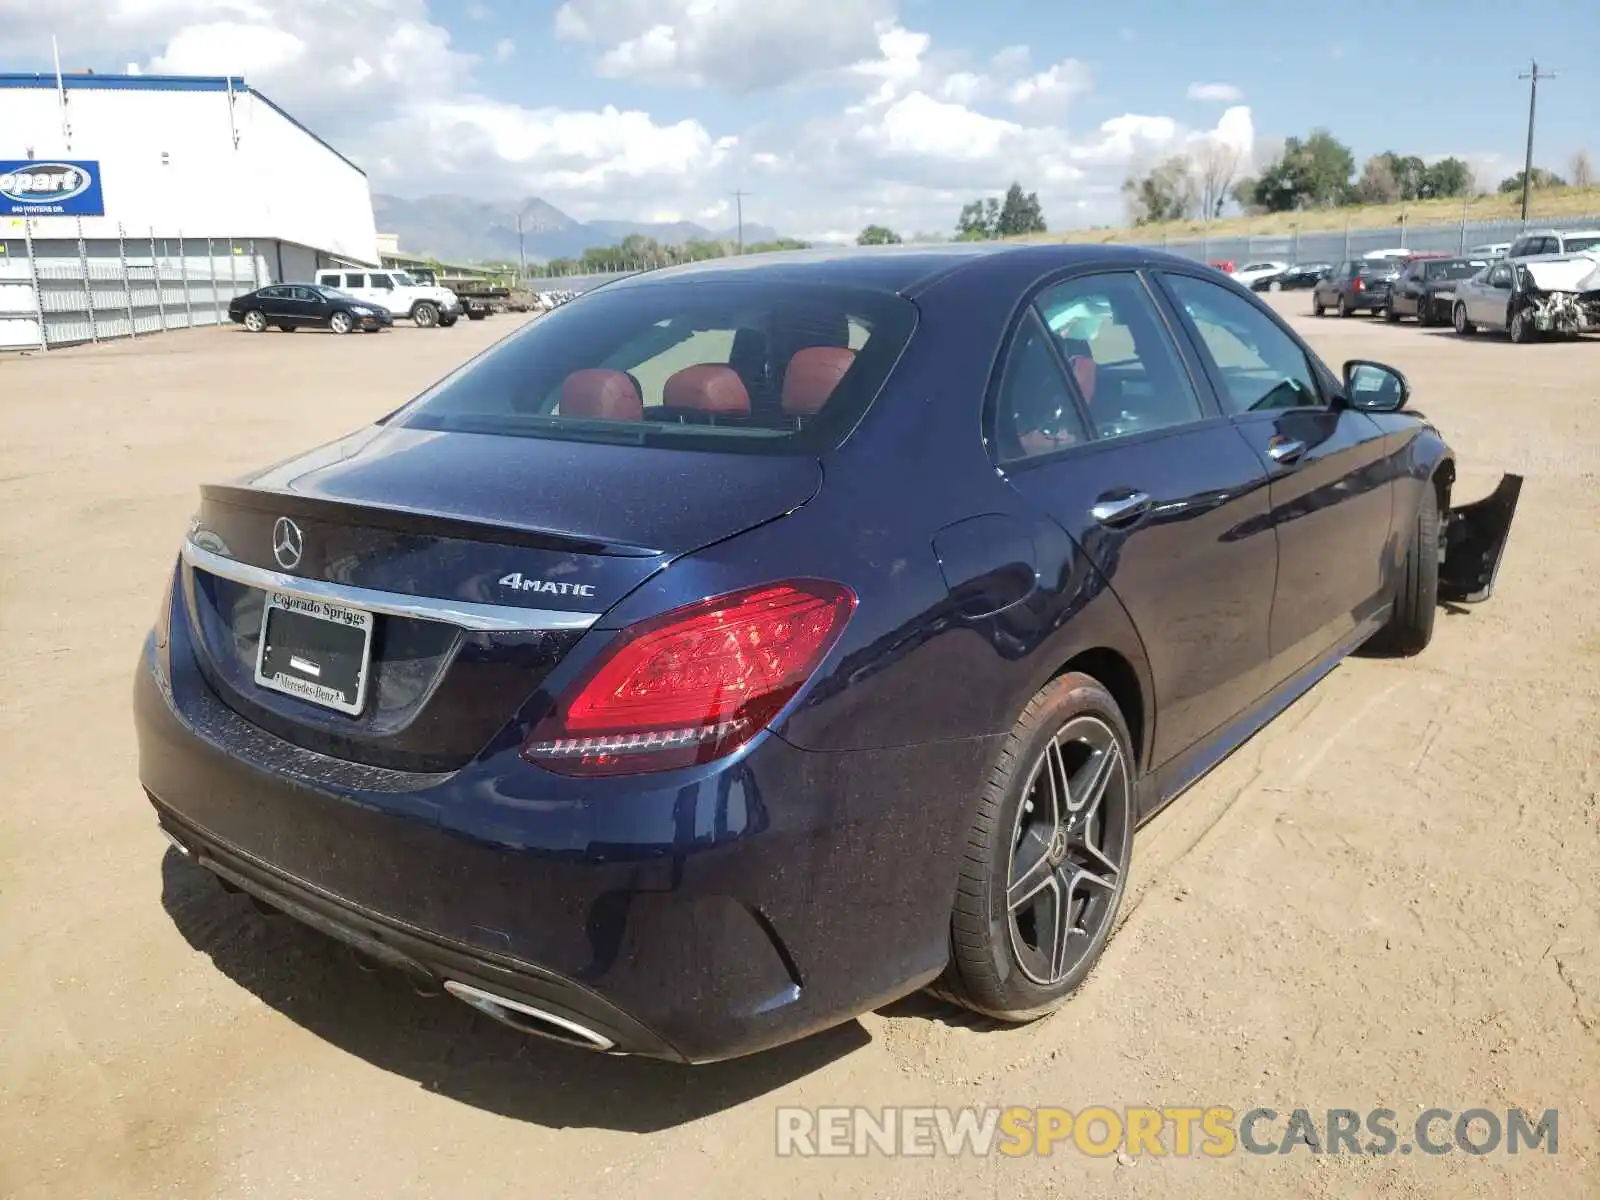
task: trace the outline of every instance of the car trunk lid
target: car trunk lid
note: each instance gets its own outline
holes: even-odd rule
[[[485,748],[598,616],[673,559],[789,512],[809,500],[821,482],[820,463],[810,456],[729,454],[375,427],[231,485],[207,485],[185,550],[184,593],[205,673],[220,697],[242,715],[295,744],[352,761],[408,771],[453,770]],[[316,690],[365,655],[359,712]],[[371,626],[366,647],[349,630],[320,638],[326,617]],[[264,661],[261,648],[264,614],[273,603],[271,650]],[[327,657],[287,644],[308,634]],[[279,617],[278,608],[307,605],[310,615]]]

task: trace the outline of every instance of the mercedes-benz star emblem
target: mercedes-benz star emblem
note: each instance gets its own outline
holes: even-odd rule
[[[299,526],[292,520],[286,517],[279,517],[273,528],[273,552],[276,560],[284,569],[292,569],[298,565],[303,554],[303,535]]]

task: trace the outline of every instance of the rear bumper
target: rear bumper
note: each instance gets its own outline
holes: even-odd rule
[[[465,983],[531,1005],[598,1032],[623,1052],[694,1062],[726,1058],[777,1045],[860,1014],[923,985],[944,968],[961,838],[994,747],[989,738],[878,752],[807,753],[770,734],[726,764],[632,781],[565,781],[524,764],[513,749],[491,750],[453,774],[411,774],[344,763],[277,739],[224,706],[199,674],[180,604],[166,632],[148,638],[133,690],[141,780],[167,830],[215,875],[372,956],[420,976]]]

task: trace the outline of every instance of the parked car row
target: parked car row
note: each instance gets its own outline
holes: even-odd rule
[[[1311,311],[1321,318],[1332,308],[1343,318],[1362,312],[1383,316],[1392,324],[1411,316],[1422,326],[1450,324],[1465,337],[1481,330],[1503,331],[1516,344],[1547,336],[1571,337],[1600,330],[1600,234],[1577,231],[1564,234],[1530,234],[1508,245],[1503,256],[1470,253],[1466,255],[1416,254],[1404,260],[1368,257],[1345,262],[1314,285]],[[1543,250],[1553,236],[1563,250],[1548,253]]]

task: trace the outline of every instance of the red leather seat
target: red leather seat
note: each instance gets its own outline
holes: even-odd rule
[[[749,391],[738,373],[730,366],[714,364],[699,364],[682,369],[668,378],[663,386],[663,405],[669,409],[691,410],[713,416],[749,417],[751,408]]]
[[[574,417],[623,421],[639,421],[643,419],[643,403],[638,383],[631,375],[619,370],[594,368],[575,371],[563,381],[559,406],[559,414]]]
[[[784,413],[794,416],[810,416],[820,411],[827,403],[839,383],[855,361],[855,351],[840,347],[810,347],[795,352],[784,372],[781,405]]]
[[[1085,356],[1073,356],[1067,360],[1086,403],[1092,404],[1094,398],[1097,375],[1096,361],[1091,357]]]

